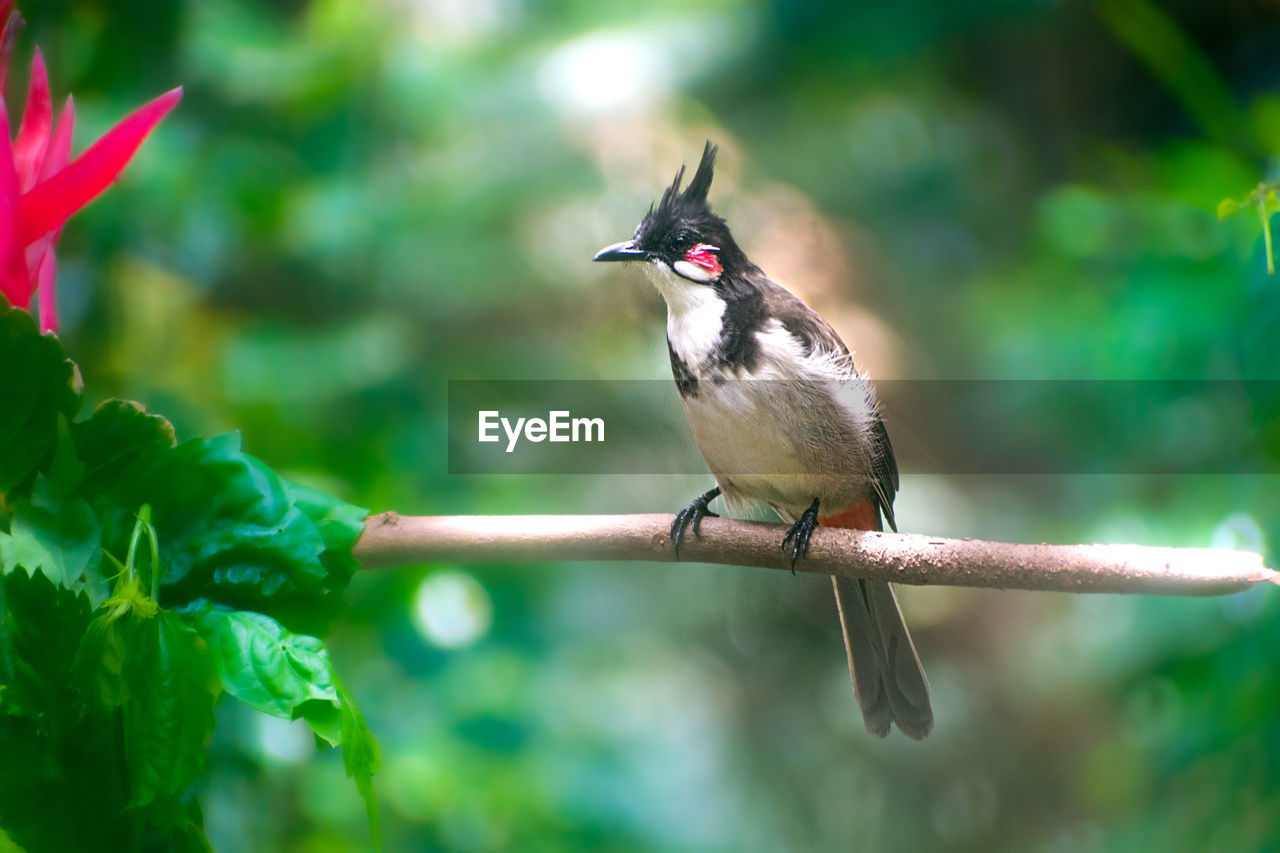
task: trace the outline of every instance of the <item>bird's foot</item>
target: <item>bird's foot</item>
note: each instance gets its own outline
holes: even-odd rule
[[[694,500],[677,514],[670,528],[670,534],[676,560],[679,560],[679,551],[686,530],[691,526],[695,537],[700,536],[700,523],[704,517],[719,517],[718,514],[709,510],[708,504],[721,494],[721,489],[717,486]]]
[[[791,570],[794,575],[797,560],[808,555],[809,545],[813,532],[818,526],[818,515],[819,501],[817,498],[792,526],[787,533],[782,543],[782,550],[787,550],[790,543],[791,557]]]

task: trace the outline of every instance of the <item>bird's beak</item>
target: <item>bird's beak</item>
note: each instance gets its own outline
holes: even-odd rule
[[[616,262],[645,260],[648,256],[646,252],[636,247],[633,239],[608,246],[601,250],[592,259],[597,262]]]

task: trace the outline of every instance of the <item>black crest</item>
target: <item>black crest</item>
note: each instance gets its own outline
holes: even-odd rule
[[[687,199],[705,201],[712,182],[716,155],[719,147],[713,146],[709,140],[705,144],[703,153],[697,170],[692,181],[684,194]]]
[[[644,250],[673,262],[682,258],[690,243],[705,242],[717,247],[721,261],[726,269],[745,263],[723,219],[712,212],[707,197],[713,179],[715,162],[718,148],[708,140],[694,176],[686,188],[682,189],[685,167],[680,168],[671,184],[664,192],[659,203],[651,208],[637,230],[635,241]]]
[[[681,186],[686,168],[682,165],[676,174],[673,183],[664,193],[656,211],[651,211],[650,216],[680,218],[709,212],[707,197],[714,174],[714,166],[718,148],[708,140],[694,176],[687,189],[681,192]]]

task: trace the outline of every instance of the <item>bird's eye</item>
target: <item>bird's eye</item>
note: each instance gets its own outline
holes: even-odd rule
[[[689,245],[692,240],[692,235],[687,232],[680,232],[676,237],[676,244],[678,248],[683,248]]]

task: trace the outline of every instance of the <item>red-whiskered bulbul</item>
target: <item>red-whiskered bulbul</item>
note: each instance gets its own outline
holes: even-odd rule
[[[764,502],[790,527],[781,546],[790,551],[792,565],[805,555],[815,526],[881,531],[883,519],[896,531],[892,502],[900,482],[895,459],[870,383],[857,372],[850,352],[827,322],[751,262],[735,242],[725,221],[712,211],[707,200],[717,149],[708,142],[693,179],[682,192],[683,166],[656,207],[651,207],[631,239],[600,250],[594,261],[644,261],[668,307],[667,336],[673,375],[695,440],[718,484],[678,514],[670,530],[676,553],[688,528],[696,535],[713,499],[721,495],[732,512]],[[832,577],[855,691],[868,731],[883,738],[894,722],[908,736],[920,740],[930,732],[933,722],[927,681],[889,583]]]

